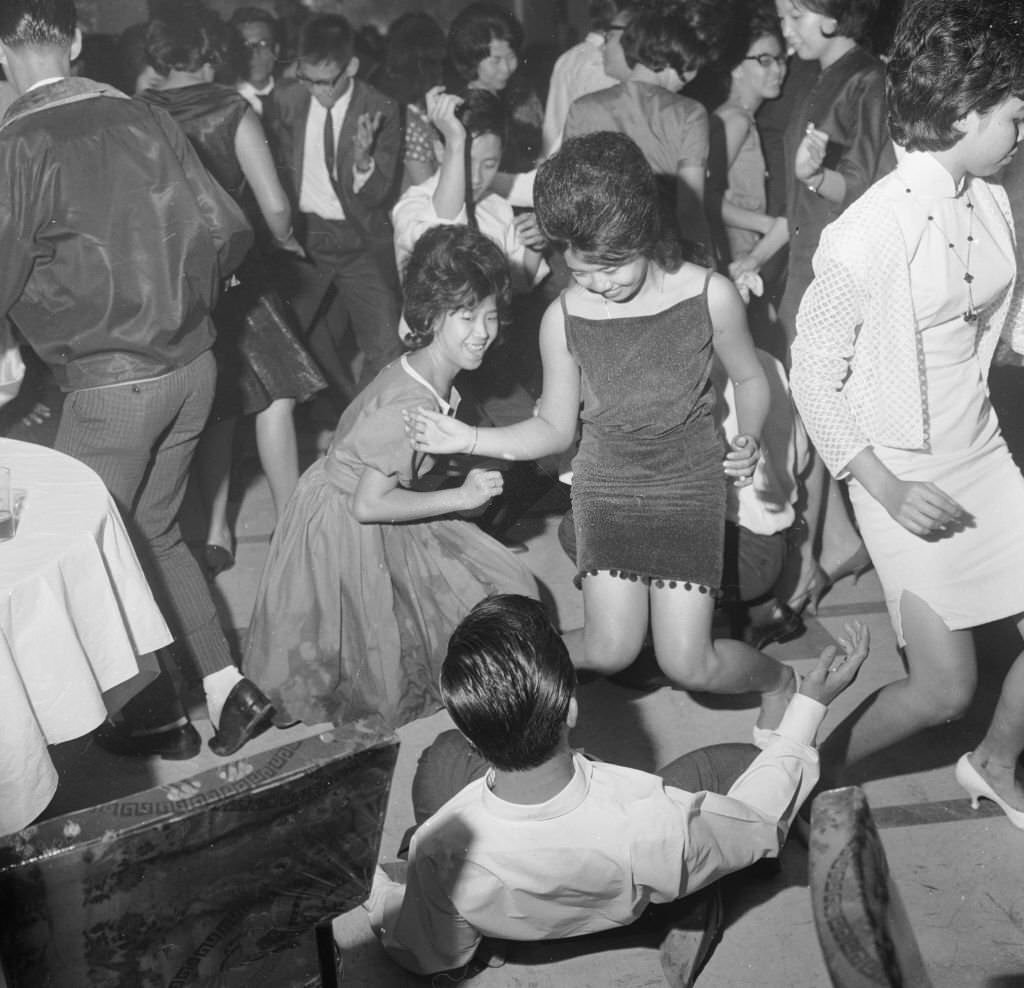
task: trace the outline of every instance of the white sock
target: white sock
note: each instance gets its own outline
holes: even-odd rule
[[[210,720],[214,728],[218,727],[222,709],[230,692],[243,677],[238,669],[232,665],[223,668],[212,674],[205,676],[202,681]]]

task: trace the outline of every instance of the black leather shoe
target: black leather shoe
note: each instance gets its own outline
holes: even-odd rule
[[[216,732],[209,742],[210,749],[219,756],[232,755],[250,740],[270,727],[273,719],[275,708],[268,699],[250,680],[244,678],[236,684],[228,695],[220,715],[219,725]]]
[[[201,739],[194,726],[190,723],[144,734],[132,734],[125,724],[117,724],[107,721],[93,732],[92,737],[98,746],[110,753],[121,756],[140,757],[158,756],[165,760],[177,761],[191,759],[197,756],[201,749]]]
[[[806,632],[806,627],[800,615],[786,604],[779,602],[772,607],[769,620],[764,623],[753,625],[746,631],[747,642],[757,649],[761,649],[772,643],[785,643],[800,637]]]

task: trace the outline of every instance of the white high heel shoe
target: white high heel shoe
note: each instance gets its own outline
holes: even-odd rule
[[[971,807],[977,810],[979,798],[985,798],[997,804],[1014,826],[1019,829],[1024,830],[1024,811],[1014,809],[999,796],[971,763],[967,753],[958,760],[955,769],[955,777],[958,782],[971,798]]]

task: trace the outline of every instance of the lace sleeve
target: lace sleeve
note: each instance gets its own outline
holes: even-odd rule
[[[854,360],[858,333],[863,317],[867,278],[855,270],[850,258],[841,258],[833,248],[834,230],[826,230],[814,259],[815,277],[803,297],[797,317],[797,334],[792,347],[791,391],[806,429],[827,467],[835,476],[843,476],[847,463],[870,442],[857,423],[844,392]]]

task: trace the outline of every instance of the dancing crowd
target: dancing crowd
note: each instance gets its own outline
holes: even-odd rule
[[[94,734],[96,743],[121,755],[192,759],[202,744],[181,696],[190,680],[202,681],[217,755],[231,755],[270,727],[374,718],[392,729],[446,707],[455,725],[424,752],[412,787],[417,827],[405,844],[403,874],[379,872],[366,908],[388,953],[418,974],[465,969],[485,936],[535,941],[617,929],[689,897],[712,927],[718,878],[777,853],[815,792],[854,781],[863,760],[965,712],[982,677],[971,629],[1008,618],[1024,633],[1024,480],[1006,445],[987,389],[991,365],[1020,365],[1024,346],[1011,183],[1024,120],[1024,4],[1017,0],[905,0],[898,24],[877,24],[877,0],[593,0],[590,32],[542,74],[524,49],[524,27],[500,4],[469,3],[444,28],[426,12],[401,15],[383,35],[331,13],[279,20],[261,7],[239,7],[226,23],[198,2],[153,3],[153,20],[125,31],[102,66],[78,28],[72,0],[11,0],[0,7],[0,54],[11,102],[0,124],[0,314],[5,315],[4,397],[29,368],[2,421],[15,437],[52,419],[54,447],[89,464],[112,491],[176,642],[157,656],[163,673]],[[711,744],[654,774],[592,760],[570,747],[579,674],[624,677],[643,655],[679,690],[760,696],[750,744]],[[827,705],[850,685],[870,652],[867,628],[852,621],[804,677],[761,649],[797,638],[832,585],[876,569],[907,674],[867,696],[815,747]],[[277,519],[239,666],[217,620],[209,583],[235,563],[227,496],[239,420],[250,416]],[[493,524],[496,505],[514,511],[523,469],[551,485],[560,461],[571,495],[559,533],[583,601],[583,627],[556,629],[532,575]],[[954,766],[957,782],[1024,830],[1024,653],[1011,664],[986,733]],[[204,501],[208,531],[198,557],[183,543],[178,517],[191,472]],[[301,473],[295,409],[317,436],[317,459]],[[700,958],[664,950],[675,984],[692,984]]]

